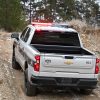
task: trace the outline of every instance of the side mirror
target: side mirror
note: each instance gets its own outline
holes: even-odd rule
[[[15,38],[15,39],[19,40],[19,34],[17,33],[12,33],[11,36],[11,38]]]

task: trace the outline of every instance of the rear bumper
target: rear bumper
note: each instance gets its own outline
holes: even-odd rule
[[[32,84],[34,84],[38,86],[44,86],[59,87],[64,87],[79,88],[83,88],[92,89],[96,88],[97,84],[98,80],[97,82],[97,79],[93,79],[89,78],[87,79],[83,78],[85,79],[81,78],[70,78],[56,77],[38,77],[32,76],[31,79]]]

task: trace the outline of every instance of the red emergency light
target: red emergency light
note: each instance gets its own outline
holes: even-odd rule
[[[51,26],[53,24],[51,23],[44,23],[32,22],[32,25],[37,26]]]

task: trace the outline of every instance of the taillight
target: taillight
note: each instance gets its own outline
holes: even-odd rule
[[[36,29],[36,32],[39,32],[37,33],[41,32],[41,29]]]
[[[100,59],[96,58],[96,63],[98,64],[100,61]]]
[[[98,63],[99,65],[99,60],[100,59],[96,58],[96,63],[95,70],[95,74],[98,74],[99,72],[99,68]]]
[[[39,71],[40,67],[40,56],[35,56],[35,59],[36,61],[33,66],[34,67],[34,71]]]

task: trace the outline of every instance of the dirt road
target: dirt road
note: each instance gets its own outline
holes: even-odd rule
[[[40,93],[35,97],[28,97],[24,94],[23,77],[23,72],[21,71],[19,71],[12,69],[11,64],[12,44],[12,40],[10,38],[10,34],[6,33],[0,33],[0,100],[100,100],[100,87],[98,84],[98,88],[94,90],[92,94],[88,95],[84,94],[82,94],[78,91],[76,90],[72,90],[68,89],[65,91],[56,91],[53,90],[51,91],[46,90],[48,89],[44,90],[40,90]]]

